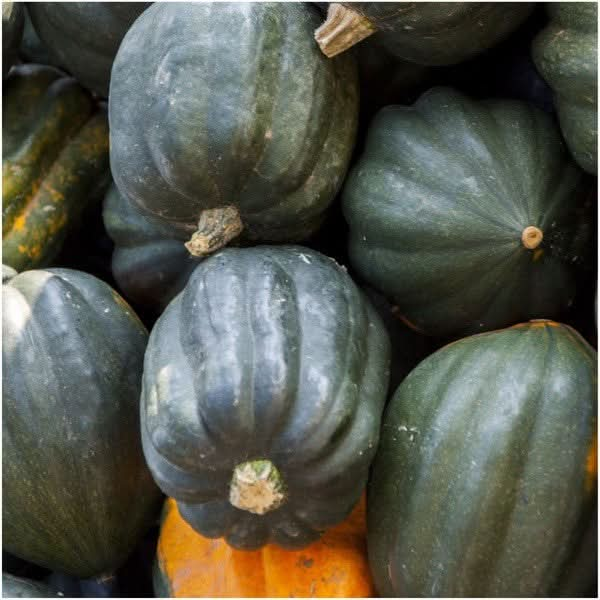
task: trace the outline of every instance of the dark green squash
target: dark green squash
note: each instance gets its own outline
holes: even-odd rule
[[[175,295],[183,289],[191,273],[198,263],[198,259],[191,256],[185,247],[186,236],[170,225],[141,212],[138,207],[125,198],[113,184],[105,197],[103,209],[103,218],[106,231],[115,243],[112,259],[112,273],[120,289],[128,300],[136,306],[144,307],[154,313],[160,314]]]
[[[365,487],[368,469],[377,446],[381,414],[387,390],[390,352],[388,337],[380,318],[341,266],[318,252],[297,246],[259,247],[243,249],[227,248],[198,264],[182,293],[172,301],[154,326],[145,357],[141,415],[144,455],[155,479],[164,492],[176,499],[181,516],[199,533],[210,538],[224,537],[231,546],[242,549],[257,549],[271,542],[288,549],[302,548],[318,538],[322,531],[346,518]]]
[[[151,3],[144,2],[29,2],[27,8],[36,33],[49,50],[53,58],[69,72],[84,86],[104,98],[108,97],[109,85],[112,63],[123,37],[134,21]]]
[[[347,178],[343,192],[343,209],[350,226],[349,252],[352,264],[369,283],[395,300],[402,316],[417,330],[440,337],[480,332],[535,317],[554,317],[571,304],[576,294],[575,276],[578,265],[585,265],[590,239],[590,200],[585,192],[584,175],[572,162],[552,118],[530,104],[509,100],[474,101],[449,88],[432,88],[411,107],[393,105],[382,109],[371,124],[364,153]]]
[[[8,573],[2,572],[2,598],[42,598],[59,597],[63,596],[43,582],[15,576]]]
[[[52,53],[40,39],[34,28],[26,5],[24,5],[24,25],[23,34],[19,50],[19,56],[22,62],[27,63],[34,63],[53,66],[60,68],[60,62]]]
[[[355,3],[330,3],[326,21],[315,32],[315,37],[323,53],[329,57],[336,56],[367,37],[374,34],[378,42],[397,58],[430,66],[454,64],[470,58],[492,46],[518,27],[532,11],[534,3],[522,2],[515,3],[497,2],[355,2]]]
[[[534,60],[539,71],[553,89],[562,131],[570,150],[578,164],[589,173],[597,175],[597,131],[598,25],[597,2],[558,2],[547,4],[551,22],[535,39],[532,48]]]
[[[105,574],[120,566],[157,515],[161,497],[145,465],[140,441],[139,402],[143,357],[148,334],[130,307],[105,283],[88,274],[68,269],[51,269],[22,272],[3,284],[3,333],[2,356],[3,394],[2,445],[3,495],[2,502],[3,548],[23,559],[82,578]]]
[[[351,55],[330,62],[320,53],[311,36],[320,16],[309,6],[301,3],[155,3],[140,17],[126,35],[114,62],[109,103],[112,173],[119,191],[147,212],[180,229],[188,238],[197,230],[187,247],[195,256],[207,255],[240,235],[247,240],[283,242],[305,239],[319,227],[343,180],[354,143],[358,108],[356,66]]]
[[[108,123],[106,113],[76,81],[52,67],[37,65],[21,65],[12,69],[3,87],[3,128],[2,133],[3,165],[3,261],[19,271],[49,265],[60,249],[68,230],[74,226],[99,185],[105,185],[109,164],[109,150]]]
[[[3,78],[6,76],[11,67],[16,62],[20,42],[23,34],[24,20],[24,15],[23,4],[20,2],[2,2],[2,60]]]
[[[429,597],[515,597],[582,596],[596,579],[597,551],[597,444],[596,440],[597,354],[572,328],[549,321],[533,321],[504,330],[472,336],[449,345],[427,358],[404,380],[388,406],[383,421],[381,441],[371,474],[367,500],[369,559],[378,592],[384,596]]]

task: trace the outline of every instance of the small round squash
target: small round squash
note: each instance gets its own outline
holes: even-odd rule
[[[473,336],[446,346],[422,362],[401,384],[384,413],[382,438],[372,470],[368,496],[368,527],[369,559],[377,590],[383,596],[429,597],[582,597],[596,580],[597,554],[597,354],[571,327],[540,319],[499,331]]]
[[[146,460],[157,483],[166,494],[176,499],[182,517],[199,533],[210,538],[224,537],[232,547],[255,550],[271,542],[288,549],[299,549],[318,539],[322,531],[344,520],[360,497],[378,441],[379,424],[388,386],[390,348],[388,336],[375,310],[342,268],[323,254],[298,246],[262,247],[223,250],[197,265],[184,290],[172,301],[154,326],[146,352],[141,409],[142,435]]]

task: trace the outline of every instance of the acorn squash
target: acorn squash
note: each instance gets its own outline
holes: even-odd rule
[[[168,498],[164,510],[154,569],[155,596],[161,597],[372,597],[374,592],[367,559],[365,502],[364,496],[347,519],[326,532],[321,539],[301,550],[288,551],[271,544],[259,550],[249,552],[233,549],[222,540],[210,540],[196,533],[179,515],[175,500]]]
[[[37,65],[21,65],[12,69],[3,89],[3,125],[2,134],[3,156],[3,261],[19,271],[49,265],[59,251],[68,230],[75,225],[98,185],[104,183],[109,169],[109,150],[108,123],[106,113],[76,81],[52,67]]]
[[[535,39],[532,48],[534,61],[539,71],[553,89],[562,132],[576,161],[583,169],[592,174],[597,174],[597,131],[598,19],[596,2],[557,2],[546,5],[552,22]]]
[[[3,283],[2,403],[3,409],[2,429],[3,493],[2,504],[3,548],[23,559],[82,578],[105,574],[120,566],[156,516],[160,495],[145,464],[140,441],[139,400],[143,359],[148,334],[130,307],[106,284],[92,276],[72,269],[56,269],[26,271]]]
[[[596,435],[597,353],[570,327],[543,319],[464,339],[444,347],[421,363],[401,384],[387,408],[382,424],[382,436],[367,492],[369,559],[377,590],[382,596],[431,597],[517,597],[582,596],[596,579],[597,551],[597,446]]]
[[[591,205],[583,173],[573,163],[550,116],[535,107],[519,101],[505,100],[474,101],[449,88],[432,88],[411,107],[389,106],[380,111],[370,126],[365,151],[348,176],[343,192],[343,209],[350,226],[349,252],[352,264],[369,283],[394,299],[403,318],[419,331],[442,337],[479,332],[504,326],[529,318],[556,316],[574,300],[577,266],[585,266],[590,247]]]
[[[124,35],[135,20],[151,3],[143,2],[29,2],[28,7],[29,15],[36,33],[55,59],[85,87],[104,98],[108,97],[109,85],[112,63]]]
[[[238,237],[253,241],[291,242],[307,238],[319,227],[342,182],[352,151],[357,121],[358,101],[356,66],[351,55],[330,62],[318,51],[311,34],[320,17],[310,6],[300,3],[208,3],[156,3],[144,12],[125,36],[113,65],[109,104],[112,173],[119,191],[145,211],[186,233],[189,252],[196,256],[207,255]]]
[[[519,26],[533,10],[533,3],[479,2],[355,2],[351,3],[330,3],[326,20],[315,32],[315,37],[323,53],[329,57],[336,56],[371,35],[392,54],[398,58],[425,65],[435,66],[455,64],[467,59],[492,46]]]
[[[23,34],[24,22],[24,14],[23,3],[19,2],[2,2],[2,59],[3,79],[17,59],[19,45]]]
[[[103,208],[103,220],[107,232],[116,245],[112,255],[112,273],[121,291],[137,308],[139,306],[159,315],[175,295],[181,291],[199,260],[191,256],[185,247],[186,235],[170,225],[140,211],[138,207],[124,197],[113,184],[106,195]]]
[[[375,310],[341,267],[321,253],[297,246],[261,247],[242,249],[227,248],[198,264],[183,291],[171,302],[153,328],[145,358],[141,414],[144,455],[157,483],[166,494],[176,499],[182,517],[199,533],[210,538],[224,537],[233,548],[253,550],[272,542],[286,549],[299,549],[318,539],[322,531],[344,520],[360,497],[378,441],[379,424],[388,385],[390,347],[387,334]]]

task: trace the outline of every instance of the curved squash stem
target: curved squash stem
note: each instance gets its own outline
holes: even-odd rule
[[[376,27],[369,19],[352,9],[338,3],[331,3],[329,7],[326,21],[315,31],[314,36],[320,48],[325,55],[330,58],[343,52],[377,31]]]
[[[198,229],[192,236],[185,246],[191,255],[197,257],[204,257],[227,245],[232,240],[238,236],[243,230],[243,224],[238,209],[233,206],[227,206],[221,208],[209,209],[202,211],[198,224]]]

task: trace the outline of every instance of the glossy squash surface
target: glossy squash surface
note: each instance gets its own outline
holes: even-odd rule
[[[257,551],[245,551],[233,549],[223,541],[205,538],[194,531],[179,514],[174,499],[168,499],[165,505],[154,570],[155,592],[157,596],[180,597],[371,597],[374,593],[366,552],[366,526],[365,503],[363,497],[349,517],[342,523],[325,532],[322,538],[300,551],[283,550],[272,543]]]
[[[385,412],[380,445],[371,475],[368,497],[369,559],[377,590],[383,596],[460,597],[582,596],[596,579],[597,549],[597,427],[596,423],[597,353],[570,327],[549,321],[532,321],[508,329],[473,336],[448,345],[425,360],[402,382]]]
[[[30,562],[82,578],[104,574],[120,566],[155,517],[160,495],[145,465],[140,441],[139,402],[143,356],[148,334],[129,306],[106,284],[90,275],[69,269],[32,270],[16,275],[3,284],[3,411],[2,428],[3,492],[3,548]]]
[[[341,266],[318,252],[297,246],[265,247],[223,250],[197,265],[184,290],[171,302],[153,328],[145,358],[141,416],[145,457],[155,479],[164,492],[177,500],[182,517],[203,536],[214,538],[224,537],[232,547],[252,550],[271,542],[288,549],[302,548],[317,539],[322,531],[344,520],[360,497],[377,444],[380,418],[387,390],[389,370],[389,338],[377,314]]]
[[[61,595],[43,582],[15,576],[8,573],[2,572],[2,598],[29,598],[60,597]]]
[[[295,241],[306,238],[318,228],[343,179],[353,147],[358,109],[356,66],[351,56],[328,62],[315,45],[311,34],[320,17],[309,5],[298,3],[155,3],[136,22],[123,41],[114,64],[109,103],[111,135],[111,169],[118,189],[146,212],[176,226],[189,238],[209,211],[233,211],[236,224],[222,236],[212,231],[196,251],[208,254],[238,235],[250,240]]]
[[[584,182],[584,174],[573,164],[552,118],[530,104],[509,100],[473,101],[450,88],[432,88],[411,107],[391,106],[380,111],[371,124],[364,153],[347,178],[343,192],[343,209],[350,226],[349,253],[353,265],[368,282],[395,300],[402,316],[418,330],[431,335],[446,336],[474,333],[508,325],[524,319],[555,316],[572,303],[576,293],[575,276],[578,266],[585,266],[590,240],[590,203]]]
[[[98,185],[104,182],[109,168],[108,123],[106,114],[77,82],[53,68],[39,65],[22,65],[13,68],[5,83],[3,93],[3,243],[3,261],[19,271],[49,265],[60,249],[67,232],[77,221]]]
[[[57,61],[75,77],[82,85],[104,98],[108,96],[111,69],[114,58],[124,35],[135,20],[151,3],[143,2],[28,2],[28,11],[36,33]]]
[[[559,2],[547,4],[551,21],[547,28],[542,31],[534,41],[532,51],[537,68],[553,89],[562,132],[575,159],[581,167],[591,174],[597,174],[597,129],[598,25],[597,2]]]

